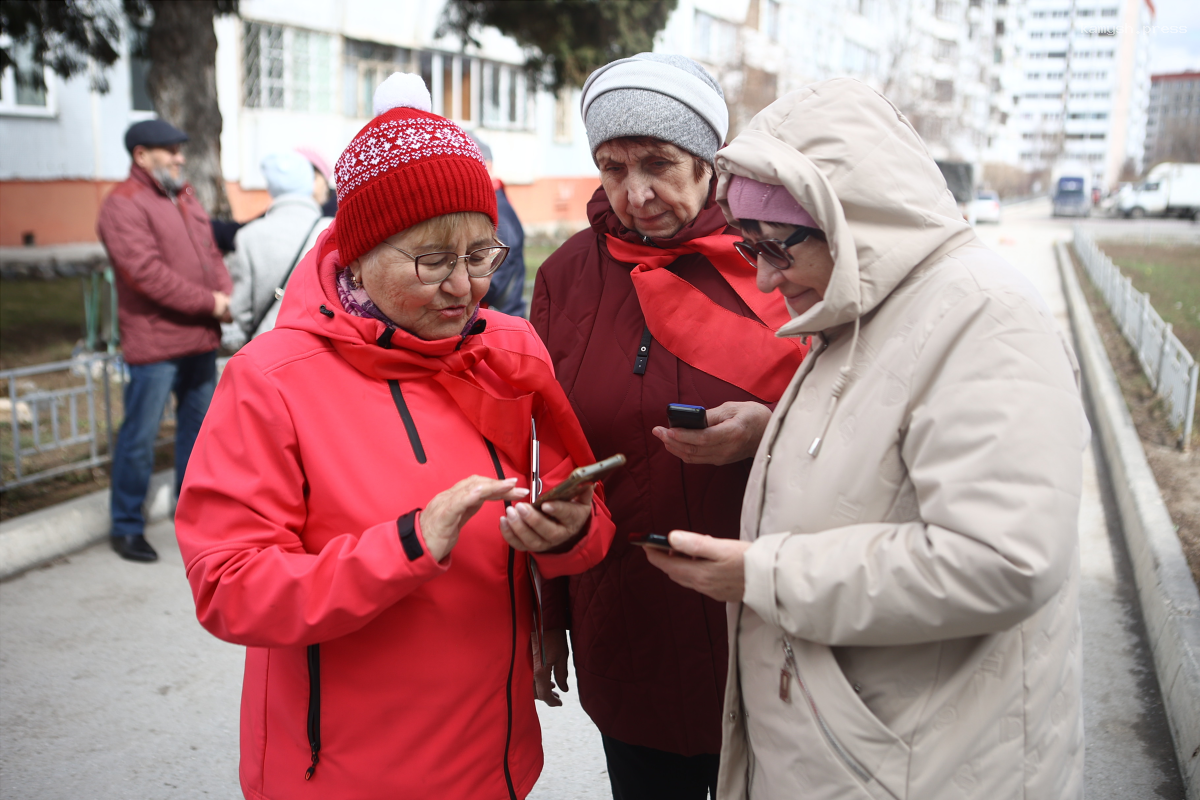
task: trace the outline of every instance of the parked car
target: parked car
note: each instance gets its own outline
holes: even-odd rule
[[[994,191],[985,190],[977,192],[974,204],[974,218],[977,223],[983,222],[1000,223],[1001,219],[1001,211],[998,193]]]

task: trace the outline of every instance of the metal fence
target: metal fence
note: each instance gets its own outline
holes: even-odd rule
[[[1086,231],[1077,224],[1074,229],[1074,249],[1093,283],[1101,292],[1121,331],[1134,350],[1152,387],[1164,401],[1171,424],[1177,428],[1182,426],[1184,447],[1190,442],[1195,412],[1200,366],[1152,306],[1148,295],[1137,291],[1128,277],[1122,274]]]
[[[114,441],[113,392],[119,393],[124,382],[124,366],[119,354],[94,354],[70,360],[0,371],[0,385],[6,389],[9,422],[7,436],[0,436],[0,492],[72,471],[102,465],[110,460]]]

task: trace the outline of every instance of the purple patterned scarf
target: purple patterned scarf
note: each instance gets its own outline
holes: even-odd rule
[[[351,271],[348,267],[337,273],[336,286],[340,302],[346,312],[353,316],[376,319],[392,329],[401,327],[385,315],[370,298],[365,289],[360,286],[356,287],[350,281]],[[478,304],[458,336],[465,337],[479,315]]]

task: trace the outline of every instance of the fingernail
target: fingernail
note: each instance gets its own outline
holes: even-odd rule
[[[545,513],[549,514],[553,514],[556,507],[553,503],[546,503],[542,505],[541,510]]]
[[[530,490],[523,488],[517,488],[515,491],[521,496],[525,496],[529,494]]]

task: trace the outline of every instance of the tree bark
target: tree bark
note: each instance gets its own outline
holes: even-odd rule
[[[187,134],[185,174],[194,187],[196,197],[212,217],[230,217],[230,211],[221,164],[220,137],[223,121],[218,104],[215,77],[216,38],[213,21],[217,11],[216,0],[151,0],[154,17],[148,36],[148,53],[150,64],[147,80],[149,94],[158,115]]]

